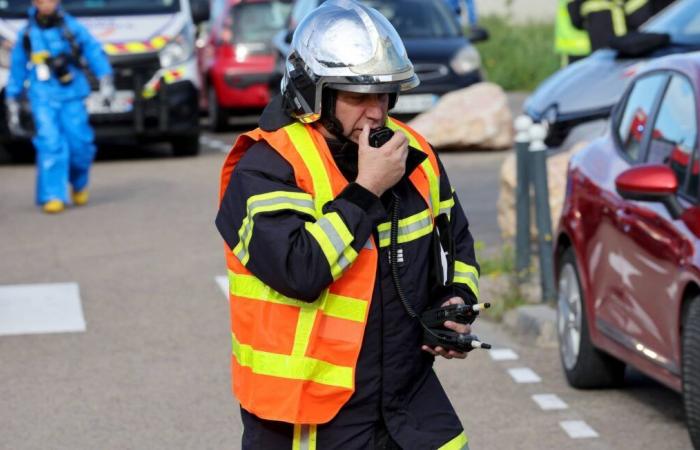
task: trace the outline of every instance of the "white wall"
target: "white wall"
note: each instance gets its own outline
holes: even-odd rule
[[[475,0],[477,11],[480,16],[493,14],[504,15],[509,15],[515,22],[526,22],[530,21],[537,22],[554,22],[557,4],[557,0]],[[507,6],[510,2],[511,6]]]

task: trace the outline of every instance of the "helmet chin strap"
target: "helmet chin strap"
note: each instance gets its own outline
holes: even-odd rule
[[[322,103],[320,123],[324,126],[324,128],[334,136],[342,143],[353,142],[348,138],[350,137],[345,135],[343,127],[340,121],[335,116],[335,105],[337,97],[337,91],[329,88],[324,88],[322,94]]]

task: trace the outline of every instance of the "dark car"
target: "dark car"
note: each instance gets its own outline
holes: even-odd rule
[[[448,8],[443,0],[361,0],[361,3],[376,9],[384,15],[396,29],[403,41],[408,55],[421,82],[420,86],[401,96],[392,112],[402,114],[410,114],[419,113],[432,107],[440,96],[448,92],[468,86],[482,80],[480,56],[475,48],[463,34],[453,12]],[[297,0],[294,4],[289,20],[287,30],[277,34],[273,40],[277,51],[276,76],[272,82],[278,88],[284,70],[284,61],[289,52],[292,35],[296,26],[312,10],[322,4],[324,0]],[[479,28],[473,37],[484,39],[486,35]]]
[[[560,70],[541,83],[524,104],[524,112],[535,121],[546,121],[549,126],[547,144],[558,145],[563,141],[573,127],[584,122],[608,117],[613,106],[619,99],[630,79],[646,61],[672,54],[683,53],[700,50],[700,3],[696,0],[679,0],[649,20],[638,33],[616,42],[615,49],[601,49],[591,55]]]
[[[683,393],[687,423],[695,448],[700,448],[700,184],[699,123],[700,53],[671,56],[651,62],[632,79],[612,113],[608,133],[574,155],[569,164],[565,201],[556,236],[555,256],[558,284],[558,328],[562,366],[570,385],[580,388],[594,388],[618,385],[623,381],[625,365],[629,364],[673,389]]]

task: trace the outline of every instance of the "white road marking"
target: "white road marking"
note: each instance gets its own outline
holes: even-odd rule
[[[517,360],[518,356],[513,350],[506,348],[499,349],[492,349],[488,352],[490,357],[495,361],[513,360]]]
[[[228,299],[229,295],[229,281],[227,276],[217,276],[216,275],[215,280],[221,290],[227,299]]]
[[[561,421],[559,424],[569,436],[573,439],[592,438],[599,437],[599,435],[596,431],[583,421],[577,420],[570,420],[568,421]]]
[[[79,291],[78,283],[55,283],[53,284],[36,284],[0,286],[0,335],[15,335],[72,332],[84,332],[86,328]]]
[[[536,394],[531,397],[539,406],[543,410],[561,410],[568,409],[568,405],[563,401],[555,394]]]
[[[518,383],[538,383],[542,381],[541,379],[535,372],[528,368],[515,368],[507,370],[511,377]]]

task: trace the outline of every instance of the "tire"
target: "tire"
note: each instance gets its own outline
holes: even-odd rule
[[[216,94],[216,90],[212,87],[210,87],[207,92],[208,99],[207,106],[210,130],[214,132],[221,132],[226,130],[228,126],[228,113],[226,109],[221,107],[218,101],[218,98]]]
[[[686,419],[688,429],[694,448],[700,449],[700,296],[692,300],[684,318],[684,324],[682,340],[682,373],[683,395]]]
[[[170,140],[170,143],[173,155],[177,157],[196,156],[200,151],[199,134],[195,134],[191,135],[187,135],[179,136]]]
[[[588,321],[586,314],[585,301],[581,288],[580,278],[573,249],[569,247],[563,254],[558,265],[557,315],[557,325],[561,363],[568,382],[572,387],[583,389],[603,388],[620,386],[624,379],[625,364],[595,348],[590,340]]]

